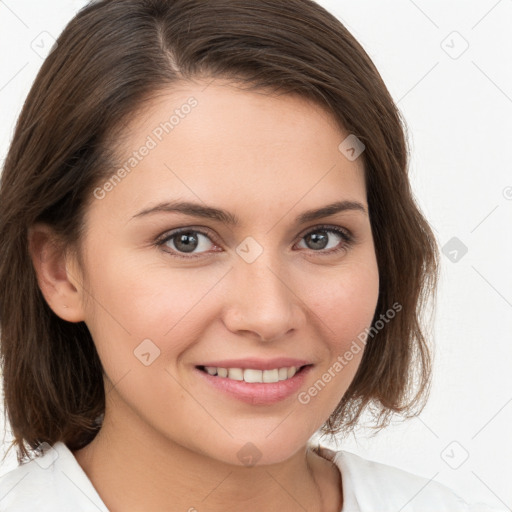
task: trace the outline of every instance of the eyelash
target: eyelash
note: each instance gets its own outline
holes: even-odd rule
[[[344,242],[339,247],[325,251],[321,250],[318,251],[310,250],[321,255],[332,255],[346,249],[351,247],[355,240],[351,233],[347,230],[336,226],[326,225],[315,226],[315,227],[304,234],[301,238],[301,240],[311,234],[319,231],[323,231],[336,234],[340,236]],[[215,243],[215,240],[212,240],[212,235],[207,231],[190,227],[185,228],[181,228],[162,235],[165,238],[158,237],[155,243],[156,247],[161,247],[174,238],[183,233],[198,233],[208,238]],[[173,257],[189,260],[202,257],[208,253],[201,253],[193,255],[185,256],[181,253],[172,249],[170,250],[162,249],[167,253]]]

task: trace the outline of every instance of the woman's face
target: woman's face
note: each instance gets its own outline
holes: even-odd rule
[[[150,448],[175,443],[203,455],[234,464],[246,464],[249,459],[264,465],[282,461],[294,454],[329,417],[353,379],[363,352],[352,343],[371,323],[377,303],[379,279],[368,211],[362,158],[349,158],[337,148],[346,136],[325,111],[301,98],[243,91],[222,81],[187,85],[160,96],[132,120],[110,181],[99,184],[86,218],[85,267],[89,280],[83,295],[83,317],[93,337],[106,375],[107,408],[103,428]],[[345,201],[345,208],[313,216],[310,212]],[[290,367],[308,365],[291,378]],[[217,370],[203,371],[204,366],[239,370]],[[249,383],[259,379],[277,382]]]

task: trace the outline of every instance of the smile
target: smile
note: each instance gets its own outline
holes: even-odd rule
[[[249,368],[245,369],[239,368],[226,368],[207,366],[200,366],[199,369],[206,372],[210,375],[238,381],[244,381],[248,383],[274,383],[292,378],[302,367],[293,366],[262,370]]]
[[[277,368],[258,369],[250,368],[207,366],[196,366],[195,370],[203,383],[209,388],[219,391],[221,394],[249,404],[262,406],[276,404],[297,394],[314,365],[307,364],[302,366],[284,366]]]

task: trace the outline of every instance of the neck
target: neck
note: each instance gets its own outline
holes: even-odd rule
[[[341,507],[341,482],[339,472],[331,463],[315,454],[305,445],[288,459],[276,464],[248,466],[228,464],[192,450],[176,442],[157,434],[139,419],[136,425],[132,416],[129,421],[116,420],[115,429],[106,412],[102,428],[90,444],[74,453],[76,459],[91,481],[104,503],[111,512],[128,512],[142,510],[180,510],[193,512],[207,509],[212,512],[243,509],[247,512],[266,510],[295,511],[302,509],[310,511],[339,511]],[[119,425],[130,425],[130,429],[122,429]]]

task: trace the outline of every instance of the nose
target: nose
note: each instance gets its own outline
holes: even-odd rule
[[[227,294],[224,318],[224,323],[229,330],[237,334],[250,333],[262,341],[274,341],[290,334],[291,331],[300,329],[305,322],[305,315],[302,301],[298,295],[296,282],[290,276],[290,272],[284,270],[282,265],[275,264],[276,259],[265,258],[262,254],[255,262],[237,261],[231,272],[229,284],[230,290]]]

